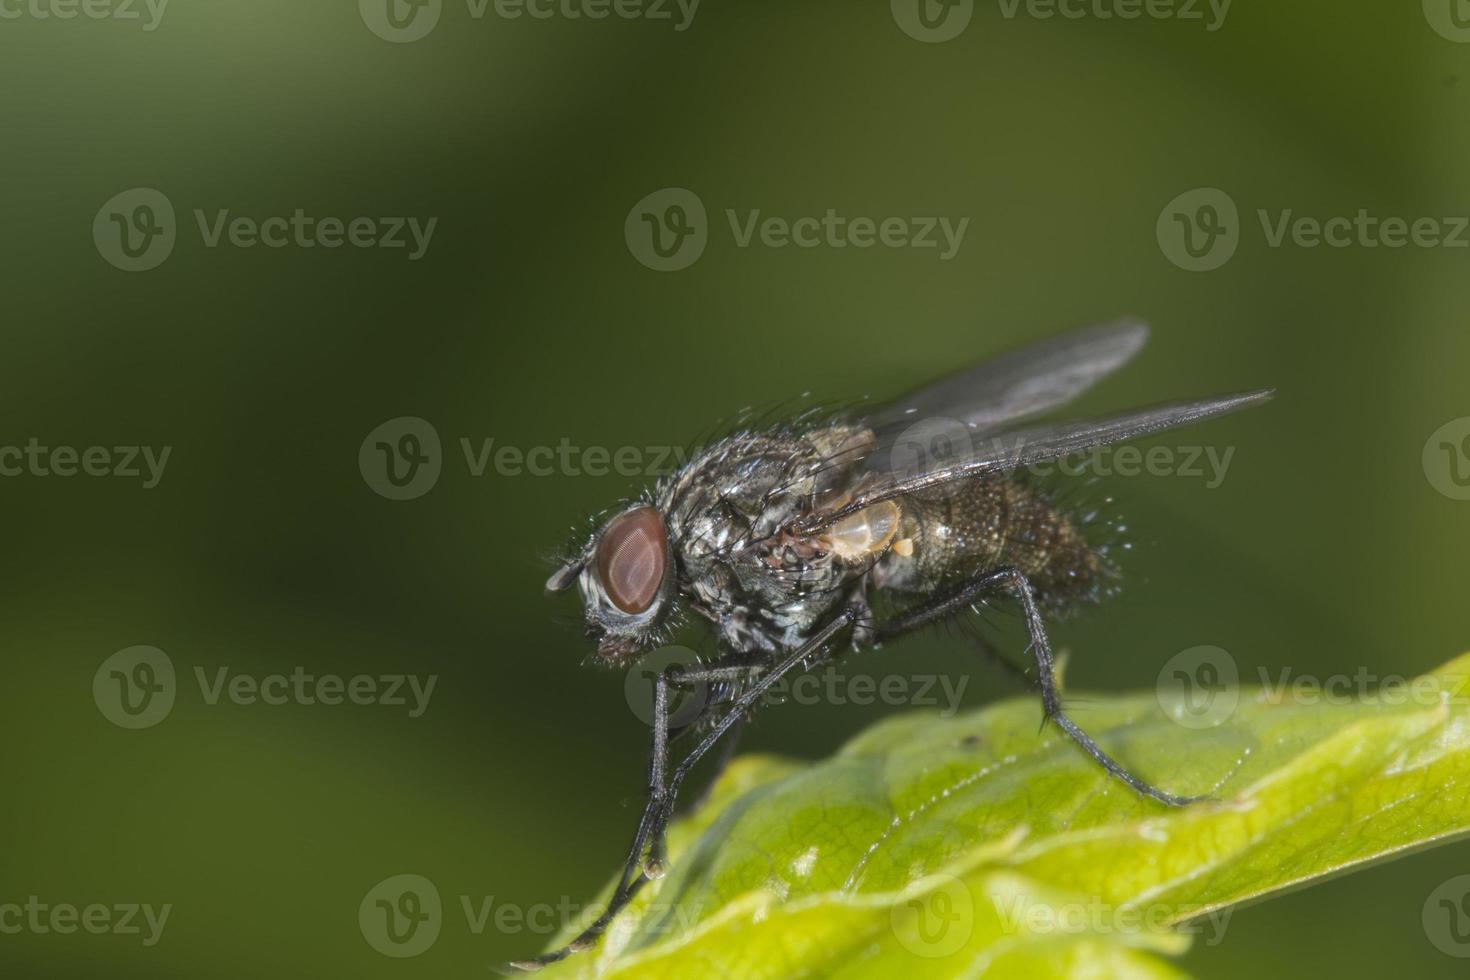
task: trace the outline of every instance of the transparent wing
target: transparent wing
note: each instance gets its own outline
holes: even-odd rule
[[[1080,329],[992,358],[913,392],[874,412],[867,421],[876,433],[921,418],[946,417],[960,422],[977,432],[1045,413],[1070,401],[1131,359],[1147,341],[1148,327],[1140,321],[1129,319]]]
[[[985,433],[946,425],[924,431],[922,421],[911,426],[912,442],[900,437],[884,452],[873,452],[864,459],[866,473],[861,484],[838,508],[816,513],[797,524],[803,534],[817,530],[875,503],[964,478],[999,473],[1204,420],[1264,403],[1275,394],[1271,388],[1195,401],[1172,402],[1094,419],[1040,424]]]

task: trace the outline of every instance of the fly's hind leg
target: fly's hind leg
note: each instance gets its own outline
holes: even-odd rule
[[[996,649],[993,643],[968,621],[962,619],[960,629],[974,645],[978,653],[988,662],[996,666],[1024,687],[1037,691],[1040,687],[1027,672]]]
[[[1171,806],[1183,806],[1206,798],[1176,795],[1157,788],[1136,776],[1105,752],[1100,745],[1065,714],[1061,701],[1053,655],[1032,587],[1024,575],[1017,569],[1007,568],[990,572],[901,612],[875,626],[878,641],[900,635],[964,610],[982,596],[1004,590],[1012,592],[1020,603],[1030,636],[1045,717],[1056,725],[1106,771],[1140,794]]]

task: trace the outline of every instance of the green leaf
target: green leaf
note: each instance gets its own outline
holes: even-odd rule
[[[601,947],[548,968],[545,977],[875,977],[1159,978],[1183,976],[1166,959],[1195,941],[1218,942],[1232,905],[1470,831],[1470,660],[1470,653],[1422,679],[1356,700],[1244,689],[1201,728],[1183,693],[1072,700],[1068,712],[1133,771],[1175,793],[1211,795],[1212,801],[1174,810],[1141,798],[1107,775],[1042,720],[1034,698],[1021,698],[958,717],[908,714],[877,724],[826,761],[809,765],[760,756],[736,760],[703,810],[670,830],[671,872],[615,921]]]

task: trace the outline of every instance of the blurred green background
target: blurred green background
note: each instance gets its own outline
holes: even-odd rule
[[[1272,383],[1277,402],[1174,441],[1237,447],[1220,488],[1182,477],[1109,482],[1136,542],[1122,596],[1058,627],[1074,690],[1148,688],[1166,659],[1197,644],[1224,646],[1251,680],[1259,667],[1316,675],[1424,671],[1470,646],[1463,566],[1470,504],[1437,491],[1420,460],[1431,432],[1469,413],[1466,252],[1452,248],[1270,247],[1255,214],[1439,217],[1470,214],[1470,49],[1431,28],[1437,5],[1238,0],[1216,31],[1205,20],[1037,17],[981,2],[960,34],[940,44],[914,39],[886,2],[702,3],[685,31],[672,19],[473,16],[464,0],[446,0],[431,32],[407,44],[383,39],[383,3],[175,2],[156,20],[38,17],[35,1],[0,0],[0,321],[4,331],[0,445],[173,447],[162,480],[24,475],[0,479],[4,534],[0,902],[172,905],[160,942],[124,935],[0,934],[0,974],[22,977],[471,976],[547,943],[546,930],[473,930],[459,906],[580,903],[613,873],[637,812],[646,736],[617,675],[585,668],[574,599],[544,600],[545,557],[583,517],[643,484],[625,477],[471,475],[458,440],[517,446],[680,446],[745,405],[771,405],[808,388],[831,397],[892,394],[973,358],[1070,326],[1133,312],[1156,325],[1152,344],[1132,369],[1086,399],[1087,411]],[[1426,938],[1420,909],[1439,882],[1470,871],[1470,842],[1427,852],[1237,912],[1222,945],[1193,949],[1183,965],[1202,977],[1461,977],[1465,967]],[[961,250],[737,247],[724,209],[778,215],[969,217]],[[430,249],[207,247],[193,213],[288,217],[298,208],[315,217],[437,217]],[[235,674],[437,675],[423,716],[389,706],[207,703],[193,677]],[[412,960],[381,956],[358,930],[358,905],[378,881],[408,872],[434,881],[446,907],[438,942]],[[661,187],[690,188],[708,209],[708,248],[688,269],[657,273],[636,261],[623,237],[630,208]],[[139,643],[165,650],[178,674],[176,705],[156,727],[129,731],[107,720],[90,691],[105,658]],[[417,500],[386,500],[366,484],[357,451],[370,430],[401,415],[428,419],[443,441],[441,478]],[[92,224],[110,198],[138,186],[159,190],[178,212],[174,251],[152,271],[126,273],[103,259]],[[1179,269],[1154,233],[1166,203],[1197,186],[1223,189],[1240,209],[1238,251],[1213,272]],[[745,747],[818,758],[891,707],[772,708],[748,734]],[[907,670],[974,674],[969,704],[1018,691],[957,639],[936,633],[887,652]],[[1001,635],[1018,651],[1015,623],[996,616]]]

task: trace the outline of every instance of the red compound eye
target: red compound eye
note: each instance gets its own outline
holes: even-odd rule
[[[610,599],[623,612],[636,615],[648,609],[658,594],[665,573],[667,538],[661,517],[654,508],[645,506],[634,509],[616,518],[603,533],[597,551],[598,576]]]

